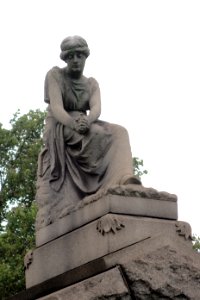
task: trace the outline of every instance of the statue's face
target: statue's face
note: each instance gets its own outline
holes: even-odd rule
[[[84,54],[78,51],[73,51],[67,55],[66,62],[67,63],[69,72],[74,73],[82,73],[85,65],[86,57]]]

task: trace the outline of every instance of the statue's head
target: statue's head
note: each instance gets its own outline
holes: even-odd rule
[[[70,54],[72,54],[75,52],[79,53],[85,56],[86,59],[89,56],[90,52],[86,40],[79,36],[71,36],[66,38],[62,41],[62,42],[60,46],[61,50],[60,58],[65,61],[66,61]]]

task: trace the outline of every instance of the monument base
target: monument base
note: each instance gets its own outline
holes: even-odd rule
[[[177,200],[171,194],[153,194],[158,196],[162,199],[149,199],[146,195],[152,195],[152,193],[147,194],[148,189],[142,188],[142,196],[145,191],[145,197],[134,197],[130,192],[135,192],[135,188],[131,186],[129,190],[127,186],[125,191],[129,193],[129,196],[112,194],[107,195],[97,200],[85,203],[80,207],[67,216],[50,225],[43,228],[36,233],[36,243],[37,247],[30,256],[30,253],[26,262],[27,269],[26,272],[26,288],[31,287],[94,260],[128,246],[157,235],[167,235],[176,236]],[[115,192],[122,191],[121,185]],[[151,192],[155,190],[151,189]]]
[[[185,236],[177,234],[177,237],[159,235],[155,237],[149,238],[99,258],[30,288],[23,292],[11,298],[10,300],[55,300],[59,299],[64,300],[81,300],[108,299],[113,300],[122,299],[126,300],[133,299],[140,300],[153,299],[157,300],[164,299],[188,299],[199,300],[200,290],[200,255],[192,249],[191,243]],[[183,234],[180,230],[181,221],[176,233]],[[185,227],[187,223],[183,223]]]
[[[193,250],[190,224],[183,222],[177,221],[177,202],[175,196],[165,193],[158,193],[154,190],[139,187],[140,191],[135,194],[135,188],[125,189],[123,194],[123,186],[113,190],[113,194],[107,195],[100,199],[90,199],[82,202],[80,206],[62,219],[46,227],[40,229],[37,233],[37,247],[33,252],[29,252],[25,259],[27,290],[11,298],[13,300],[48,300],[67,299],[71,300],[124,299],[144,300],[149,299],[200,299],[200,255]]]

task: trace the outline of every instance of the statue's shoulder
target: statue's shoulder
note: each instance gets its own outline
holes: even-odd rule
[[[50,103],[49,96],[49,88],[51,84],[57,82],[58,86],[62,89],[63,84],[63,80],[62,69],[56,66],[52,68],[47,72],[45,79],[44,88],[44,100],[46,103]]]
[[[97,80],[95,78],[91,77],[89,77],[88,80],[88,82],[92,91],[97,90],[95,89],[99,88],[99,84]]]
[[[93,77],[89,77],[88,80],[90,83],[91,84],[98,84],[98,81]]]
[[[63,72],[62,69],[57,66],[55,66],[49,70],[46,75],[46,79],[48,80],[48,78],[52,77],[57,80],[60,80],[61,79],[63,75],[62,76]]]

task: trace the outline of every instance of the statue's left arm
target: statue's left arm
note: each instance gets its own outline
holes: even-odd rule
[[[101,113],[101,100],[100,89],[98,84],[96,80],[92,78],[91,77],[92,83],[92,89],[91,96],[89,102],[90,112],[89,110],[88,120],[90,124],[96,121],[99,117]]]

